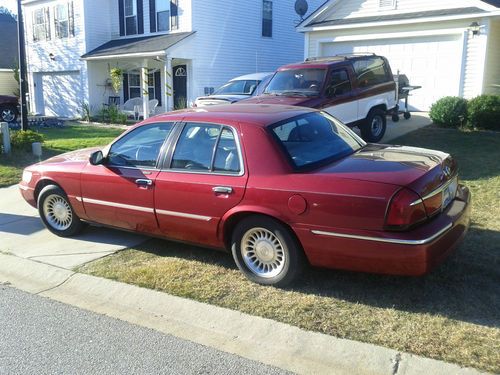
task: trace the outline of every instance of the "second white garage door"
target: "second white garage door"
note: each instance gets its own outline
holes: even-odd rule
[[[423,87],[413,92],[409,100],[410,105],[416,110],[429,110],[431,104],[441,97],[451,95],[459,95],[460,88],[462,39],[461,35],[448,35],[446,36],[438,36],[368,40],[348,42],[338,42],[322,43],[320,47],[320,56],[331,56],[339,54],[358,52],[372,52],[387,57],[391,66],[394,75],[399,68],[400,73],[407,75],[411,85],[418,85]]]
[[[44,114],[47,116],[68,117],[69,118],[78,117],[82,99],[82,94],[80,74],[78,71],[73,71],[69,72],[45,73],[41,76],[43,102],[44,106]]]

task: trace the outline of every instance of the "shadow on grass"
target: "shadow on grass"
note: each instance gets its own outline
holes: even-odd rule
[[[462,321],[492,327],[500,327],[500,275],[498,271],[499,256],[500,232],[479,229],[473,225],[464,242],[455,253],[431,273],[423,277],[405,277],[378,275],[308,267],[302,277],[289,289],[300,293],[344,300],[350,302],[370,305],[376,307],[394,309],[414,313],[424,313],[443,316]],[[199,247],[160,240],[152,240],[136,249],[163,257],[165,256],[200,262],[234,270],[236,267],[230,254]]]

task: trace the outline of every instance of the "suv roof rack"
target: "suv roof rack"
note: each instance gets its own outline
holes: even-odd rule
[[[319,61],[336,60],[341,59],[346,60],[350,58],[356,57],[369,56],[376,56],[376,54],[375,53],[365,52],[352,52],[354,53],[345,54],[341,54],[330,56],[314,57],[310,57],[305,59],[306,62],[315,61]]]

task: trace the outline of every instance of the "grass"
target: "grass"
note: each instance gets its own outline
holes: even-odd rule
[[[265,287],[248,282],[236,268],[230,255],[192,246],[159,240],[151,240],[134,249],[128,249],[84,266],[78,271],[129,283],[283,322],[309,330],[384,346],[411,353],[497,373],[500,372],[500,277],[499,268],[500,232],[500,133],[486,132],[463,132],[432,127],[419,130],[397,139],[394,143],[440,149],[451,153],[458,159],[462,181],[471,188],[473,196],[473,220],[471,228],[464,242],[455,254],[431,274],[420,278],[410,278],[374,275],[331,270],[308,269],[298,284],[288,289]]]
[[[123,131],[122,129],[78,125],[70,125],[63,128],[52,128],[40,129],[39,132],[45,135],[45,142],[43,146],[43,159],[65,152],[82,148],[105,145],[111,141]],[[0,154],[0,187],[8,186],[20,182],[23,168],[40,160],[29,153],[18,150],[14,150],[10,155]]]

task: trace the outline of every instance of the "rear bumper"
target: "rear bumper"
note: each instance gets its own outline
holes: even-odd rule
[[[303,246],[310,263],[315,266],[385,274],[418,276],[428,273],[445,259],[460,244],[468,229],[470,221],[471,199],[469,190],[465,186],[460,186],[456,198],[445,211],[428,223],[411,231],[402,233],[386,232],[340,232],[330,228],[294,228]]]

